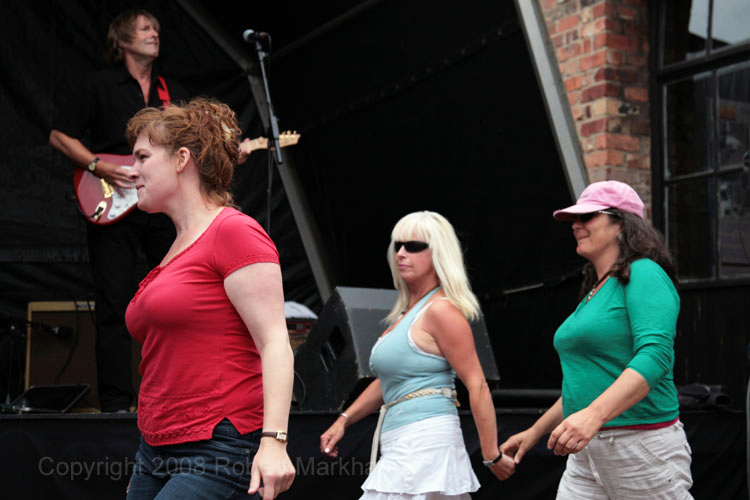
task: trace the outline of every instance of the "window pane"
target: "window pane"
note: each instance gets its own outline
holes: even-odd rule
[[[702,73],[666,86],[665,105],[665,140],[666,144],[665,178],[709,170],[712,166],[711,156],[712,152],[711,144],[713,135],[710,128],[712,95],[710,73]]]
[[[721,167],[734,167],[742,165],[746,156],[750,154],[750,62],[746,62],[718,70],[719,106],[719,154]]]
[[[664,26],[663,38],[664,42],[663,65],[669,64],[705,55],[708,24],[709,0],[694,0],[689,4],[683,0],[668,0],[665,7]]]
[[[668,218],[667,237],[670,250],[675,260],[679,279],[714,278],[715,246],[714,219],[712,215],[715,211],[715,200],[712,187],[714,183],[713,179],[704,178],[675,183],[668,186]]]
[[[712,51],[729,45],[738,44],[746,42],[750,42],[750,0],[714,0],[712,23],[713,24],[712,35]]]
[[[724,177],[719,180],[720,208],[719,212],[720,250],[721,277],[729,277],[750,276],[750,173],[745,171]]]

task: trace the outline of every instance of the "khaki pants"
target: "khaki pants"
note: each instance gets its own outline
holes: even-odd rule
[[[580,453],[569,455],[565,471],[559,485],[557,500],[669,499],[674,500],[692,499],[689,490],[692,485],[691,468],[691,451],[684,432],[682,423],[678,422],[669,427],[655,430],[638,430],[618,429],[599,432]]]

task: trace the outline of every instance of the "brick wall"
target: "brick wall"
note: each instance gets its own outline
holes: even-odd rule
[[[645,203],[650,217],[650,130],[648,80],[648,0],[536,0],[541,4],[581,144],[590,182],[612,179],[627,182],[639,192]]]

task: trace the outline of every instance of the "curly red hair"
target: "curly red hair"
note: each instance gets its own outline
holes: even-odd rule
[[[185,104],[172,104],[165,108],[143,108],[129,122],[125,134],[132,149],[139,136],[146,135],[152,144],[164,147],[172,154],[183,147],[188,149],[198,169],[201,187],[205,196],[211,201],[223,206],[232,206],[233,202],[229,189],[234,171],[239,155],[239,145],[240,131],[235,113],[227,105],[213,99],[200,97],[192,100]]]

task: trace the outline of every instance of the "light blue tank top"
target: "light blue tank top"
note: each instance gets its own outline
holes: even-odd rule
[[[445,358],[422,351],[413,341],[410,334],[411,325],[428,309],[424,306],[439,288],[434,289],[418,302],[387,335],[378,339],[371,352],[369,366],[380,380],[385,404],[420,389],[449,387],[455,389],[455,372]],[[451,414],[456,415],[457,411],[453,400],[441,395],[431,395],[412,399],[396,404],[387,411],[382,428],[383,432],[431,417]]]

